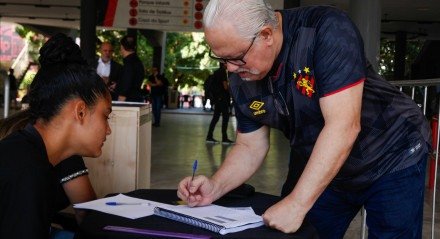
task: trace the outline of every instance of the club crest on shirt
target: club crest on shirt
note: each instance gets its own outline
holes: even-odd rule
[[[315,92],[315,81],[314,77],[311,73],[311,71],[309,67],[304,67],[301,71],[301,69],[297,71],[293,72],[293,79],[295,82],[296,88],[304,95],[310,98],[312,97],[312,96]]]
[[[264,106],[264,102],[258,101],[254,101],[250,104],[249,108],[252,110],[254,110],[253,115],[255,116],[263,114],[267,113],[265,109],[260,109]]]

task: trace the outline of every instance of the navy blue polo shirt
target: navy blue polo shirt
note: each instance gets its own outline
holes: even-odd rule
[[[343,190],[358,190],[368,186],[382,175],[412,166],[420,160],[422,154],[427,153],[430,140],[430,132],[428,124],[419,107],[408,97],[375,73],[366,61],[361,37],[355,26],[346,14],[336,8],[320,6],[281,10],[283,21],[282,31],[284,36],[282,49],[274,64],[273,68],[264,79],[257,81],[242,81],[237,74],[231,74],[230,79],[231,93],[234,99],[239,133],[251,132],[265,125],[281,130],[290,141],[292,149],[300,156],[308,159],[325,122],[319,104],[319,99],[337,93],[360,83],[364,82],[361,117],[361,131],[346,162],[329,186]]]

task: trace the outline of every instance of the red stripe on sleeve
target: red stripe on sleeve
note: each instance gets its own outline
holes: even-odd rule
[[[331,92],[324,95],[324,97],[329,96],[335,94],[344,90],[352,87],[365,81],[365,78],[362,78],[359,80],[358,81],[346,86]]]
[[[104,23],[103,21],[103,26],[108,27],[112,27],[113,25],[114,20],[115,16],[116,8],[117,8],[118,0],[109,0],[106,13],[105,16]]]

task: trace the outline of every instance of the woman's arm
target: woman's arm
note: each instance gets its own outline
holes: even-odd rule
[[[87,174],[85,174],[68,181],[62,185],[65,192],[71,204],[81,203],[97,199],[96,198],[96,195]],[[85,211],[79,209],[75,209],[75,216],[78,223],[80,223],[84,217]]]

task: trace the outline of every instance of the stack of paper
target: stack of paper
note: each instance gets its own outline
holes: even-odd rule
[[[261,216],[255,214],[252,208],[229,208],[216,205],[212,205],[201,207],[189,207],[185,205],[176,206],[153,201],[140,199],[126,196],[121,194],[115,196],[100,199],[84,203],[75,204],[73,208],[82,209],[90,209],[99,211],[110,214],[133,219],[153,215],[153,214],[195,226],[210,230],[219,233],[223,235],[229,233],[241,231],[250,228],[258,227],[264,225],[263,221]]]
[[[199,207],[177,206],[168,205],[164,206],[159,206],[155,208],[155,214],[164,217],[181,222],[216,232],[223,235],[229,233],[241,231],[251,228],[258,227],[264,225],[263,221],[261,216],[255,214],[252,209],[250,210],[240,210],[214,205]]]

